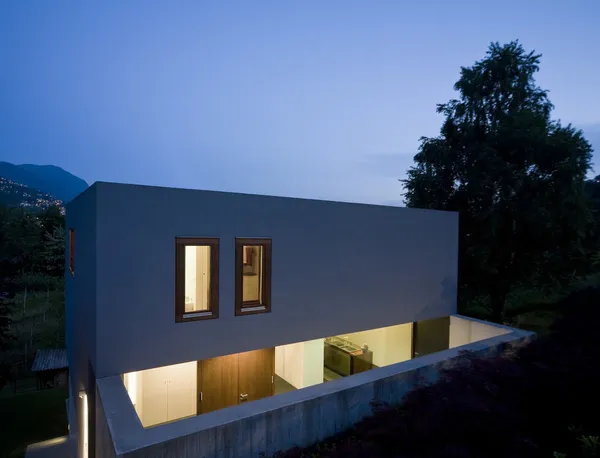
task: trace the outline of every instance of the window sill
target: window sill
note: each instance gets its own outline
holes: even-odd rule
[[[218,314],[211,311],[200,311],[198,312],[190,312],[186,313],[181,316],[176,316],[176,322],[183,322],[196,321],[203,320],[214,319],[218,318]]]
[[[257,305],[255,306],[247,306],[243,307],[239,310],[236,310],[236,316],[249,315],[263,313],[268,313],[271,311],[264,305]]]

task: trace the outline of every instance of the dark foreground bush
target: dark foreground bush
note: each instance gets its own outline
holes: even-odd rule
[[[281,455],[286,458],[315,457],[453,457],[457,458],[510,457],[559,457],[600,456],[600,448],[596,436],[600,436],[600,290],[590,288],[570,295],[558,304],[564,315],[555,324],[550,334],[513,353],[502,357],[470,359],[464,356],[457,366],[444,372],[442,380],[434,385],[416,389],[407,396],[402,406],[378,408],[372,416],[359,423],[351,430],[307,449],[292,449]]]

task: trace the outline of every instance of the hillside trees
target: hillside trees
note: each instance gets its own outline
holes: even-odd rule
[[[9,331],[10,318],[17,305],[14,300],[16,293],[23,293],[24,298],[18,306],[24,309],[28,292],[30,289],[45,291],[47,298],[50,290],[61,283],[64,270],[64,217],[58,208],[51,208],[38,213],[33,213],[23,208],[0,206],[0,352],[6,350],[14,340]]]
[[[404,182],[407,206],[460,211],[459,274],[461,302],[477,297],[488,297],[495,320],[503,320],[508,296],[517,284],[524,282],[535,284],[563,282],[575,274],[586,272],[589,263],[587,259],[593,220],[584,191],[585,176],[589,169],[592,149],[579,130],[551,119],[552,105],[545,90],[536,85],[534,76],[539,69],[541,55],[526,51],[517,41],[504,45],[492,42],[485,57],[470,67],[461,67],[461,75],[454,87],[459,97],[437,106],[437,111],[445,117],[438,137],[423,138],[407,178]]]

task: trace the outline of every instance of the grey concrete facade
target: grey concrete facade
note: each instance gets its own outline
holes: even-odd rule
[[[83,418],[81,400],[77,393],[93,390],[88,373],[88,360],[99,383],[124,373],[361,330],[446,316],[455,314],[458,254],[458,214],[449,212],[265,196],[105,183],[93,185],[67,205],[66,226],[75,229],[75,276],[66,269],[66,334],[74,410],[70,433],[77,451],[83,448],[78,430]],[[179,236],[220,238],[219,319],[175,323],[175,238]],[[234,314],[234,250],[236,237],[272,238],[272,312],[238,317]],[[96,395],[96,436],[102,431]]]
[[[508,332],[488,339],[389,366],[358,374],[321,385],[314,386],[172,423],[148,429],[142,428],[119,377],[109,377],[98,381],[98,391],[107,415],[106,424],[111,434],[103,434],[102,449],[111,451],[106,455],[126,458],[207,457],[224,457],[239,458],[265,456],[296,446],[307,446],[344,430],[371,414],[371,401],[377,401],[393,405],[401,402],[404,396],[418,384],[435,382],[439,377],[440,370],[451,365],[466,350],[474,356],[492,356],[529,342],[536,335],[526,331],[503,327]]]
[[[91,359],[97,378],[160,366],[355,331],[449,315],[456,312],[458,221],[456,213],[287,198],[102,183],[97,183],[67,206],[67,225],[77,230],[77,263],[91,263],[84,276],[84,266],[78,266],[76,277],[69,280],[67,302],[76,302],[80,314],[95,316],[95,323],[90,323]],[[179,236],[220,237],[220,315],[218,320],[184,323],[174,323],[174,239]],[[234,316],[234,237],[269,237],[273,239],[272,262],[272,313],[241,317]],[[77,316],[74,321],[81,327],[81,320]]]
[[[70,447],[75,452],[82,449],[83,445],[79,429],[82,422],[83,413],[82,400],[78,393],[90,391],[88,376],[88,360],[94,367],[96,362],[96,265],[96,212],[90,210],[96,208],[96,188],[92,187],[80,195],[68,205],[68,212],[66,216],[65,291],[65,335],[69,368],[69,401],[74,409],[68,409],[70,430],[69,435]],[[75,276],[71,274],[69,267],[69,229],[76,229],[75,249],[76,253]]]

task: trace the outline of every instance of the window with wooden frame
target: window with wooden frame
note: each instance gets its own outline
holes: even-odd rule
[[[271,312],[271,239],[236,238],[235,263],[235,312],[236,316],[259,313]]]
[[[176,242],[176,272],[175,279],[176,293],[175,302],[176,322],[180,322],[218,318],[219,308],[219,238],[197,238],[177,237]]]
[[[75,274],[75,229],[70,228],[68,234],[68,260],[69,270],[72,276],[76,275]]]

